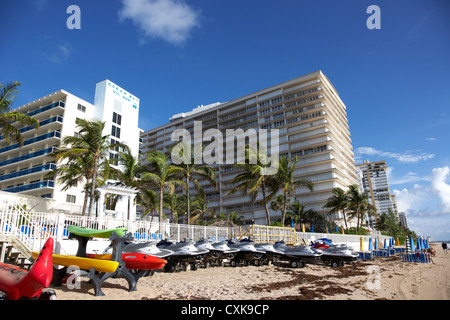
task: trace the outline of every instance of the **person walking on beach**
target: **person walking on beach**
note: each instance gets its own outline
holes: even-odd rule
[[[442,243],[442,247],[444,251],[444,253],[448,254],[447,253],[447,243],[445,242]]]

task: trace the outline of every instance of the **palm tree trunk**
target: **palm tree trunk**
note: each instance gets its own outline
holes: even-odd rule
[[[190,187],[189,189],[190,179],[188,174],[186,177],[186,181],[187,199],[187,223],[189,226],[190,222]]]
[[[160,195],[159,212],[159,223],[162,223],[163,213],[163,194],[164,188],[160,188]]]
[[[270,225],[271,221],[270,220],[270,215],[269,210],[266,199],[266,194],[265,185],[263,182],[262,187],[263,199],[265,207],[266,215],[266,219],[267,225]]]
[[[347,231],[348,229],[347,221],[346,217],[345,210],[344,208],[342,212],[343,212],[345,226]]]
[[[282,214],[282,223],[283,227],[285,225],[285,221],[287,205],[287,192],[285,192],[284,195],[283,211]]]
[[[98,163],[98,159],[95,159],[94,162],[93,172],[92,177],[91,190],[90,194],[89,209],[89,216],[91,216],[92,215],[94,199],[95,198],[95,194],[96,180]]]
[[[82,216],[85,216],[86,215],[86,211],[88,200],[88,193],[86,189],[85,192],[82,210]]]

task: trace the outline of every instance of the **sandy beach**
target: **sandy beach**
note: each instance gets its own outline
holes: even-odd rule
[[[122,278],[111,278],[103,283],[102,290],[106,296],[95,296],[93,286],[89,282],[87,277],[80,277],[81,288],[70,289],[65,285],[58,287],[52,287],[56,292],[58,300],[229,300],[397,300],[448,300],[450,296],[450,254],[445,255],[439,246],[435,246],[437,253],[433,258],[434,264],[426,264],[402,262],[399,256],[384,258],[379,257],[370,261],[359,261],[355,264],[348,264],[343,267],[333,268],[328,266],[309,264],[304,268],[291,268],[277,265],[236,267],[225,266],[183,271],[172,273],[157,272],[152,276],[139,278],[136,291],[129,292],[126,280]]]

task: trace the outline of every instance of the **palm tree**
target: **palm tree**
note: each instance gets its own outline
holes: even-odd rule
[[[142,207],[143,211],[143,216],[141,217],[144,217],[150,213],[152,213],[152,221],[153,219],[154,213],[157,209],[158,205],[156,204],[159,202],[158,197],[155,192],[154,190],[148,189],[142,189],[137,195],[135,199],[136,199],[136,204],[140,205]]]
[[[212,219],[216,218],[216,213],[214,209],[209,207],[209,201],[207,201],[204,197],[200,196],[194,198],[192,207],[193,205],[193,209],[192,211],[193,215],[191,218],[191,222],[195,222],[196,220],[200,220],[200,222],[205,222],[205,217],[211,218]]]
[[[163,196],[164,201],[163,205],[165,208],[170,210],[172,215],[172,220],[174,223],[178,223],[180,213],[184,213],[186,210],[186,196],[184,195],[179,195],[175,194],[171,195],[169,193],[165,192]]]
[[[159,194],[159,221],[162,222],[163,216],[163,206],[164,200],[163,195],[166,189],[171,197],[174,193],[176,186],[185,186],[185,182],[179,179],[182,170],[180,167],[170,164],[167,156],[163,153],[159,151],[152,151],[147,154],[148,165],[146,166],[146,170],[143,174],[141,179],[145,180],[146,187],[154,186]]]
[[[234,165],[234,166],[243,170],[243,172],[232,179],[231,184],[238,184],[230,190],[227,194],[231,194],[240,191],[250,194],[253,202],[255,202],[260,190],[262,191],[263,201],[266,214],[266,221],[267,225],[271,225],[268,203],[273,195],[273,193],[269,195],[269,189],[272,177],[264,173],[271,166],[266,160],[262,152],[257,152],[252,146],[246,145],[246,162],[242,164],[240,163]]]
[[[284,226],[285,220],[288,200],[290,195],[295,193],[295,186],[308,188],[312,193],[314,190],[314,185],[309,179],[305,178],[296,179],[294,173],[295,175],[295,167],[298,162],[297,157],[294,158],[293,161],[289,161],[288,157],[284,156],[279,156],[279,165],[277,173],[271,180],[273,185],[271,187],[274,193],[277,193],[280,189],[284,197],[284,201],[282,211],[282,217],[281,222]]]
[[[332,196],[327,199],[327,203],[322,207],[330,210],[331,213],[338,212],[342,212],[344,218],[345,228],[348,229],[346,214],[346,211],[348,207],[349,203],[349,198],[345,191],[339,187],[332,189]]]
[[[66,147],[60,148],[56,153],[56,161],[59,162],[60,160],[67,159],[70,161],[76,157],[85,156],[92,157],[92,169],[90,193],[89,206],[89,215],[91,215],[94,208],[95,191],[97,184],[97,178],[99,166],[101,162],[107,159],[108,151],[112,150],[118,147],[125,150],[129,148],[122,143],[110,144],[110,135],[103,135],[103,131],[106,123],[97,120],[91,121],[83,119],[76,119],[76,124],[80,129],[79,136],[67,136],[62,141]]]
[[[201,152],[201,149],[195,149],[187,144],[183,147],[187,148],[191,148],[190,154],[191,156],[189,160],[183,153],[183,149],[179,151],[179,156],[183,157],[184,161],[179,164],[173,164],[181,169],[180,174],[185,181],[187,205],[186,204],[187,212],[187,223],[190,224],[191,220],[190,190],[190,186],[191,182],[194,184],[194,188],[199,192],[200,196],[204,196],[203,188],[199,182],[198,178],[204,178],[208,180],[216,189],[217,187],[217,183],[215,180],[215,175],[216,173],[214,169],[207,165],[202,165],[196,164],[194,160],[196,152]]]
[[[88,184],[91,179],[93,171],[92,161],[92,157],[88,155],[71,158],[67,163],[59,164],[56,169],[55,169],[46,175],[46,177],[57,177],[58,183],[64,187],[60,190],[64,191],[76,186],[84,182],[85,184],[84,193],[85,193],[82,210],[82,215],[85,215],[88,199],[88,195],[89,193],[88,188]],[[51,155],[56,157],[58,150]]]
[[[290,210],[286,214],[288,218],[296,224],[299,223],[306,223],[311,222],[312,218],[317,213],[312,209],[305,210],[305,205],[297,200],[292,203]]]
[[[123,152],[119,152],[119,166],[120,170],[117,171],[117,177],[120,182],[129,187],[137,188],[139,189],[140,176],[144,172],[144,168],[140,160],[136,157],[132,155],[130,150],[128,149]]]
[[[282,194],[278,195],[277,195],[274,200],[270,202],[270,206],[272,210],[276,211],[280,211],[282,215],[283,213],[283,208],[285,207],[285,203],[286,203],[285,198],[286,197]],[[291,206],[290,205],[290,203],[288,203],[286,206],[287,207]],[[288,198],[288,202],[291,202],[290,201]]]
[[[11,107],[13,102],[16,98],[16,94],[18,93],[18,88],[21,84],[15,81],[14,82],[6,83],[6,85],[0,84],[0,131],[3,136],[7,145],[10,143],[11,138],[19,144],[20,147],[23,143],[23,138],[21,132],[13,125],[16,121],[23,125],[28,125],[33,126],[37,129],[39,126],[39,122],[34,118],[23,113],[15,111],[11,111]]]
[[[357,185],[350,185],[347,190],[348,202],[348,206],[351,211],[350,214],[352,218],[357,217],[357,223],[356,230],[357,232],[360,226],[360,220],[361,224],[366,211],[370,209],[370,205],[368,202],[368,197],[367,193],[360,193]]]

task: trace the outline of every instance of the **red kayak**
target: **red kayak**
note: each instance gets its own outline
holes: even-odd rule
[[[122,259],[125,263],[127,269],[146,270],[151,270],[160,269],[168,262],[165,260],[157,257],[142,253],[122,253]],[[106,260],[110,260],[112,255],[110,254],[87,254],[86,256],[89,258],[99,259]]]
[[[47,288],[50,284],[53,276],[53,269],[52,258],[54,239],[50,237],[46,242],[40,252],[38,257],[32,266],[29,271],[17,268],[19,267],[6,264],[0,263],[0,291],[5,292],[7,300],[30,299],[38,299],[40,296],[43,288]]]

